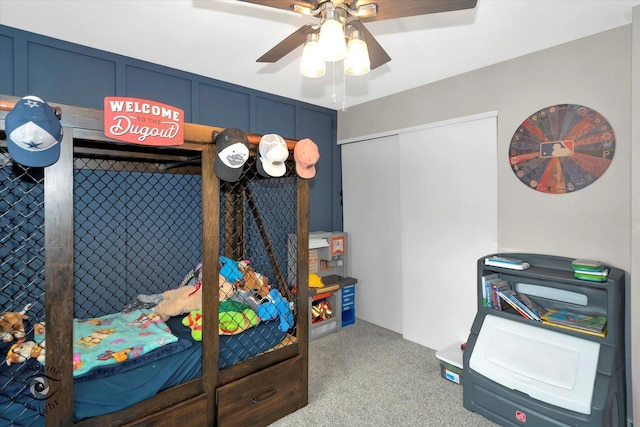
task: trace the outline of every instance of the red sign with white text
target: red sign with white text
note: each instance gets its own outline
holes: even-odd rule
[[[124,97],[104,97],[104,134],[108,137],[121,141],[129,143],[154,146],[167,146],[180,145],[184,143],[184,117],[183,110],[175,107],[148,100]]]

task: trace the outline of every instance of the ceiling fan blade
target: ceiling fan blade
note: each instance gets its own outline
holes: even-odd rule
[[[258,62],[263,62],[272,63],[276,62],[285,56],[299,46],[305,43],[307,34],[317,32],[314,25],[308,24],[301,27],[279,43],[255,61]]]
[[[366,22],[384,20],[421,15],[475,8],[477,0],[354,0],[354,8],[367,4],[373,3],[377,3],[378,7],[377,15],[369,18],[361,18]]]
[[[312,1],[285,0],[237,0],[239,1],[270,7],[280,9],[288,10],[292,10],[291,6],[294,4],[300,5],[306,8],[313,9],[315,6]]]
[[[374,69],[390,61],[391,58],[374,37],[366,28],[360,20],[351,20],[348,24],[361,33],[367,45],[370,61],[370,69]]]

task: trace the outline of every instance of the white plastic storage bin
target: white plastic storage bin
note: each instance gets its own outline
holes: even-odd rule
[[[436,354],[436,358],[440,360],[440,368],[442,377],[457,384],[463,384],[463,354],[462,343],[459,342],[440,350]]]
[[[517,390],[543,402],[584,414],[590,414],[600,347],[599,343],[494,316],[487,315],[479,335],[469,362],[470,368],[482,375],[510,389]]]

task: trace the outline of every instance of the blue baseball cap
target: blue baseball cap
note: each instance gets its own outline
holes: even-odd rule
[[[17,101],[14,107],[5,117],[5,132],[7,136],[7,144],[9,153],[14,161],[29,167],[46,167],[58,161],[60,153],[60,143],[62,139],[62,127],[52,108],[43,100],[34,96],[26,96]]]

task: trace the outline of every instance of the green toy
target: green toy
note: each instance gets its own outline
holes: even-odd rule
[[[249,328],[257,325],[260,321],[260,319],[255,311],[251,309],[248,305],[237,301],[228,300],[220,303],[219,310],[219,335],[232,335],[240,333]],[[182,324],[192,329],[191,334],[193,339],[197,341],[202,341],[202,310],[196,310],[191,312],[183,318]]]

